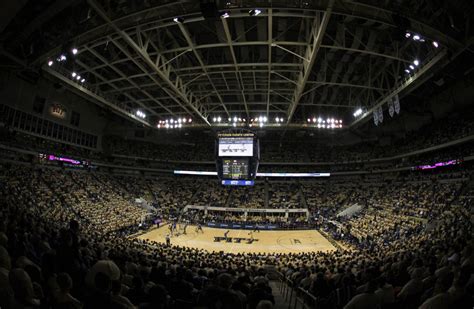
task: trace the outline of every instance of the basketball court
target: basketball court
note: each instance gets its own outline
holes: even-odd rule
[[[229,253],[297,253],[315,251],[322,251],[324,252],[337,250],[332,244],[316,230],[296,230],[274,231],[267,231],[253,232],[253,242],[250,230],[230,229],[226,239],[223,234],[228,230],[225,229],[203,227],[203,233],[196,231],[196,227],[190,225],[187,229],[187,235],[171,236],[171,244],[176,245],[204,249],[210,251],[223,251]],[[139,236],[136,238],[166,243],[165,237],[169,233],[168,224]]]

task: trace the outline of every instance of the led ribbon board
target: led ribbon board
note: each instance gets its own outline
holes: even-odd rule
[[[330,173],[257,173],[257,177],[286,177],[290,178],[307,177],[330,177]],[[206,171],[190,171],[180,170],[176,170],[175,169],[174,174],[179,175],[185,175],[208,176],[216,176],[218,172]]]

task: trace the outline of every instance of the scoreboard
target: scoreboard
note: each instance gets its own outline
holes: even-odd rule
[[[217,134],[216,145],[216,163],[218,172],[218,176],[223,185],[253,185],[258,166],[259,158],[259,144],[255,133],[248,130],[236,129],[231,129]]]
[[[248,169],[249,165],[248,163],[248,159],[224,159],[223,162],[222,170],[222,174],[224,179],[240,180],[244,180],[248,179],[249,172]]]

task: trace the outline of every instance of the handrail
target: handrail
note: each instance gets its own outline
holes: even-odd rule
[[[300,287],[296,287],[293,281],[285,276],[282,272],[276,271],[279,276],[279,282],[280,284],[279,289],[280,293],[287,302],[288,300],[288,309],[298,309],[296,308],[305,309],[312,309],[317,308],[317,304],[318,298],[311,294],[311,293]]]

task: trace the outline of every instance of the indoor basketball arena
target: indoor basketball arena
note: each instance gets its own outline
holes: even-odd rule
[[[170,0],[2,0],[0,6],[0,309],[81,309],[112,308],[145,309],[317,309],[474,308],[474,35],[474,2],[466,0],[432,1],[319,0],[315,1]]]

